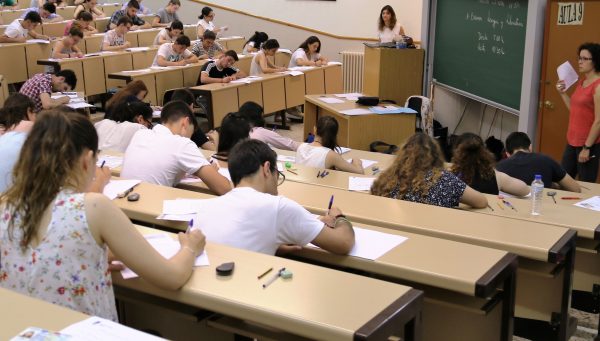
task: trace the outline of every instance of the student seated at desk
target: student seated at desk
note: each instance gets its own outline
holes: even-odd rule
[[[4,107],[0,109],[0,155],[2,155],[2,162],[0,162],[0,193],[3,193],[12,183],[12,174],[13,168],[17,161],[22,147],[32,127],[36,117],[34,110],[34,102],[28,97],[18,93],[13,93],[5,100]]]
[[[62,21],[65,20],[61,16],[56,14],[56,6],[51,3],[46,3],[42,4],[44,5],[40,7],[31,8],[25,13],[21,17],[21,19],[24,19],[28,12],[35,12],[39,14],[41,18],[43,23],[46,23]]]
[[[485,196],[469,186],[452,173],[444,169],[444,163],[443,154],[437,142],[429,136],[423,133],[417,133],[406,141],[399,151],[393,164],[382,172],[372,185],[371,192],[374,195],[444,207],[451,208],[463,203],[475,208],[486,208],[488,203]]]
[[[317,168],[334,169],[345,172],[364,174],[364,170],[362,166],[362,161],[358,158],[353,158],[351,163],[344,159],[339,153],[335,152],[336,147],[338,147],[337,140],[337,136],[339,128],[339,124],[335,118],[330,116],[320,116],[314,129],[315,135],[313,143],[303,143],[298,146],[296,153],[296,162],[307,166]]]
[[[151,13],[152,11],[150,8],[142,4],[142,1],[144,0],[137,0],[138,3],[140,8],[139,7],[138,13],[140,13],[144,15],[147,15]],[[126,10],[128,5],[128,4],[125,0],[122,5],[121,10]]]
[[[379,19],[378,24],[378,38],[381,43],[388,43],[396,41],[402,41],[405,33],[403,27],[397,21],[396,15],[394,9],[389,5],[385,5],[381,10]]]
[[[199,18],[197,25],[197,35],[198,39],[203,36],[205,31],[211,31],[218,35],[222,32],[227,30],[228,28],[227,26],[219,27],[215,27],[214,21],[215,14],[213,10],[209,7],[204,7],[201,12],[201,15],[197,18]]]
[[[203,34],[202,39],[197,41],[192,48],[191,52],[195,55],[200,59],[212,59],[224,52],[223,51],[223,47],[219,44],[215,42],[216,36],[214,32],[206,30]]]
[[[273,130],[265,129],[265,121],[263,115],[263,108],[257,103],[249,101],[243,104],[239,109],[239,113],[249,122],[251,129],[250,134],[250,138],[262,141],[272,147],[285,150],[296,151],[301,143],[286,137],[282,136]]]
[[[112,29],[118,26],[119,18],[126,17],[130,19],[132,23],[131,30],[135,30],[142,29],[151,28],[151,25],[142,19],[137,16],[137,14],[140,9],[140,5],[138,1],[134,0],[130,0],[127,4],[127,8],[114,12],[111,17],[109,25],[107,26],[107,30]]]
[[[0,36],[0,43],[24,43],[30,37],[34,39],[48,39],[48,37],[38,33],[35,31],[36,27],[42,23],[42,20],[40,16],[37,12],[28,12],[23,19],[15,19],[11,24],[7,26],[2,36]]]
[[[210,158],[217,161],[218,168],[228,168],[228,160],[231,149],[239,142],[249,138],[250,126],[247,120],[239,113],[228,113],[223,119],[219,131],[217,153]]]
[[[580,186],[558,163],[551,158],[543,154],[532,152],[531,141],[525,132],[513,132],[506,138],[506,153],[509,157],[503,160],[496,165],[496,169],[513,177],[521,180],[527,184],[531,184],[536,174],[541,175],[545,188],[550,188],[557,187],[566,191],[581,192]]]
[[[102,150],[125,152],[131,140],[136,132],[143,129],[152,129],[152,115],[153,111],[149,104],[137,101],[135,102],[123,102],[116,107],[112,119],[104,119],[94,124],[97,133],[99,138],[99,149]]]
[[[199,127],[194,133],[191,137],[191,140],[199,147],[205,150],[217,151],[216,147],[218,143],[218,132],[214,130],[209,131],[206,135]],[[194,94],[190,90],[185,88],[181,88],[174,91],[171,97],[170,101],[177,101],[177,100],[185,102],[190,108],[190,110],[194,111],[194,107],[195,99]]]
[[[194,229],[199,228],[206,234],[207,240],[257,252],[274,255],[279,247],[280,251],[298,249],[310,243],[336,254],[347,254],[354,246],[354,231],[351,224],[338,208],[332,207],[326,217],[317,218],[297,203],[284,197],[278,196],[277,188],[286,178],[277,168],[277,155],[264,142],[248,139],[239,143],[232,149],[229,159],[229,169],[235,188],[227,194],[218,198],[203,200],[194,223]]]
[[[172,22],[176,21],[180,21],[177,12],[181,6],[180,0],[169,0],[168,4],[165,7],[158,10],[154,19],[153,18],[152,27],[168,27]]]
[[[29,8],[37,8],[42,7],[45,3],[49,3],[54,5],[56,7],[63,7],[67,6],[66,2],[65,2],[61,0],[31,0]]]
[[[38,73],[24,83],[19,92],[29,97],[34,102],[35,106],[34,111],[37,113],[44,109],[50,109],[65,104],[69,103],[70,99],[67,95],[56,99],[51,98],[51,94],[54,92],[63,92],[70,91],[76,87],[77,79],[75,74],[72,70],[64,69],[55,74]]]
[[[276,53],[280,46],[277,40],[273,39],[268,39],[262,46],[261,50],[253,57],[250,68],[250,76],[254,76],[285,71],[288,69],[284,67],[279,67],[273,64],[267,57],[273,57]]]
[[[174,43],[166,43],[160,46],[153,62],[151,66],[185,66],[185,65],[198,62],[198,58],[187,49],[190,45],[190,40],[187,36],[183,35],[178,37]]]
[[[321,56],[320,51],[321,47],[321,43],[318,37],[314,36],[310,36],[306,41],[302,43],[299,47],[292,55],[289,64],[289,68],[300,66],[320,66],[327,65],[328,61],[325,57]]]
[[[522,181],[494,169],[495,160],[493,154],[487,150],[481,137],[472,133],[463,133],[454,143],[454,147],[451,171],[467,184],[477,191],[484,193],[498,195],[500,191],[513,195],[522,197],[528,195],[530,191],[529,186]]]
[[[67,23],[65,27],[64,36],[68,35],[71,28],[76,27],[80,29],[86,37],[99,32],[92,26],[93,18],[91,13],[84,11],[80,11],[75,20],[72,20]]]
[[[114,255],[148,282],[167,290],[176,290],[185,284],[191,275],[195,258],[204,250],[205,238],[199,230],[179,234],[180,249],[175,256],[167,260],[154,250],[132,224],[128,217],[102,193],[84,193],[95,175],[99,141],[91,121],[78,113],[51,110],[40,115],[23,147],[20,158],[15,167],[14,183],[0,198],[0,244],[2,248],[2,267],[0,271],[0,286],[9,289],[81,312],[116,321],[117,317],[109,260]]]
[[[123,103],[136,102],[142,102],[145,98],[147,96],[148,90],[144,82],[140,80],[136,80],[126,84],[124,88],[120,90],[109,99],[106,104],[105,119],[112,119],[113,113],[113,108],[116,108]]]
[[[230,50],[223,54],[216,60],[207,62],[202,66],[200,75],[199,84],[223,83],[227,83],[237,79],[246,77],[245,73],[234,67],[235,62],[239,60],[236,51]]]
[[[178,37],[182,35],[184,28],[183,24],[180,20],[176,20],[171,22],[169,27],[162,28],[156,36],[153,42],[153,45],[161,45],[167,43],[173,43]]]
[[[69,35],[64,37],[55,44],[52,50],[51,58],[58,59],[78,57],[79,59],[85,55],[81,51],[76,45],[83,39],[83,32],[77,27],[72,27],[70,30]]]
[[[114,29],[110,30],[104,34],[101,51],[117,51],[126,49],[130,47],[131,43],[126,40],[126,35],[130,30],[132,26],[132,22],[130,18],[125,15],[118,20],[117,25]]]
[[[255,32],[244,44],[243,50],[242,54],[246,55],[251,53],[258,52],[262,46],[262,44],[268,40],[269,38],[268,34],[264,32],[255,31]]]
[[[105,13],[97,6],[97,0],[86,0],[81,4],[80,4],[75,8],[73,16],[74,18],[78,18],[79,14],[82,12],[86,12],[90,13],[93,17],[93,19],[106,17]]]
[[[175,186],[187,174],[192,174],[198,177],[215,193],[219,195],[227,193],[231,188],[229,181],[217,172],[216,168],[210,164],[190,138],[197,128],[197,122],[187,103],[180,101],[173,101],[164,106],[161,113],[161,124],[156,125],[152,130],[140,130],[133,137],[124,155],[121,177],[129,179],[136,179],[165,186]]]

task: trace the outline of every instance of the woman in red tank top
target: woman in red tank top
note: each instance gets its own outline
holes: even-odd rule
[[[567,94],[564,80],[558,80],[556,87],[570,112],[567,136],[567,145],[563,155],[562,166],[574,179],[579,173],[579,181],[595,182],[598,175],[600,152],[600,44],[592,43],[587,43],[580,46],[578,60],[579,72],[584,75],[583,79],[577,82],[576,88],[570,98]]]

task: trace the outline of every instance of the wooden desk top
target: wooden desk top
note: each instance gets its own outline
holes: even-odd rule
[[[394,155],[366,151],[355,149],[353,149],[348,152],[341,155],[346,159],[351,159],[356,157],[361,159],[377,161],[376,167],[377,165],[381,171],[382,170],[390,166],[394,161],[396,156]],[[297,152],[292,151],[273,148],[274,151],[279,155],[291,156],[295,157]]]
[[[115,79],[130,80],[138,76],[145,76],[149,74],[157,74],[169,72],[173,72],[179,70],[183,70],[195,67],[201,67],[202,65],[200,61],[199,62],[185,65],[186,66],[172,66],[156,68],[149,67],[150,70],[142,69],[138,70],[124,71],[117,72],[108,74],[107,77],[111,79]]]
[[[586,194],[592,196],[600,196],[600,184],[587,182],[578,181],[578,182],[582,188],[582,193],[580,194]]]
[[[319,338],[330,340],[352,340],[356,332],[383,313],[386,308],[393,306],[398,310],[398,304],[403,303],[409,306],[419,305],[422,293],[408,287],[281,258],[247,251],[213,243],[207,243],[206,248],[211,266],[196,268],[187,284],[179,291],[162,290],[146,283],[141,279],[123,280],[119,274],[113,274],[114,285],[124,287],[234,317],[258,323],[309,338],[319,334]],[[284,267],[293,271],[293,278],[289,280],[279,279],[265,289],[261,286],[270,276],[258,281],[256,277],[271,267],[275,270]],[[233,275],[228,277],[220,277],[215,274],[215,268],[220,264],[232,261],[236,263]],[[163,232],[146,228],[139,227],[144,233]]]
[[[496,288],[494,281],[499,273],[511,265],[515,257],[503,251],[441,239],[359,223],[359,227],[407,237],[409,239],[375,261],[366,260],[361,258],[335,255],[320,250],[307,248],[300,253],[301,257],[318,260],[344,267],[349,267],[391,277],[407,280],[472,296],[484,297]],[[163,201],[178,198],[209,199],[215,197],[211,195],[145,183],[142,183],[135,188],[135,192],[140,194],[140,200],[136,202],[129,202],[125,199],[115,199],[114,203],[124,211],[127,216],[134,220],[165,226],[183,231],[187,229],[187,223],[154,219],[162,212]]]
[[[148,50],[142,51],[103,51],[92,53],[94,54],[90,56],[86,56],[82,58],[67,58],[57,59],[53,58],[45,59],[38,59],[36,64],[43,65],[59,65],[62,63],[71,62],[79,60],[81,61],[85,60],[96,59],[100,59],[110,57],[117,55],[124,55],[129,54],[134,55],[132,54],[148,51],[157,50],[159,47],[148,47]]]
[[[218,91],[241,87],[247,85],[247,83],[213,83],[192,87],[190,88],[196,90],[214,91]],[[262,78],[253,81],[249,84],[258,83],[265,81],[279,78],[292,77],[291,75],[278,73],[272,74],[263,74],[258,77]]]
[[[570,250],[575,233],[564,228],[540,223],[483,215],[475,216],[468,212],[452,209],[350,192],[343,190],[285,181],[279,188],[279,193],[297,202],[313,213],[322,214],[326,211],[330,195],[335,195],[334,205],[338,207],[351,219],[358,224],[363,223],[436,237],[505,250],[526,258],[555,263],[561,261],[565,252]]]
[[[317,106],[325,109],[329,111],[339,113],[339,115],[347,119],[350,119],[355,116],[352,116],[343,115],[340,111],[352,109],[361,108],[367,109],[370,107],[358,104],[354,101],[350,101],[344,98],[335,97],[335,94],[322,95],[316,94],[314,95],[306,95],[305,100]],[[335,98],[344,101],[344,103],[327,103],[319,99],[324,97]],[[402,107],[403,103],[395,104]],[[402,115],[412,115],[410,114],[399,114]],[[332,67],[330,66],[324,66],[327,67]],[[370,114],[373,115],[378,115],[376,114]],[[360,116],[366,116],[362,115]],[[371,115],[366,115],[367,116]]]
[[[59,331],[74,323],[82,321],[88,318],[89,316],[79,312],[41,300],[24,295],[4,288],[0,288],[0,301],[4,308],[0,310],[0,322],[1,320],[0,337],[1,340],[9,340],[28,327],[37,327],[53,331]]]

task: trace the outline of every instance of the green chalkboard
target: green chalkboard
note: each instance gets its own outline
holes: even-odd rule
[[[520,104],[527,18],[527,1],[517,0],[437,0],[435,15],[435,25],[433,77],[437,83],[451,87],[486,100],[518,111]]]

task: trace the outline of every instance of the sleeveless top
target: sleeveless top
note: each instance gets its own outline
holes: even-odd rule
[[[426,204],[450,208],[458,206],[467,185],[450,171],[443,170],[442,173],[437,182],[433,183],[426,194],[410,189],[402,195],[399,192],[399,186],[397,186],[386,196],[390,198]],[[433,172],[430,171],[425,175],[424,182],[431,182],[433,177]]]
[[[12,290],[81,312],[116,321],[117,317],[111,274],[108,270],[107,246],[100,247],[89,230],[85,212],[84,199],[85,194],[63,190],[57,195],[52,208],[52,216],[46,234],[37,247],[29,246],[23,251],[20,246],[23,233],[17,228],[12,229],[12,238],[9,238],[8,223],[12,217],[15,222],[14,227],[20,226],[21,216],[11,217],[6,207],[1,207],[0,226],[0,287]]]
[[[567,133],[567,140],[568,144],[575,147],[579,147],[584,145],[590,131],[595,118],[594,107],[594,94],[598,86],[600,86],[600,78],[585,87],[583,85],[583,80],[577,83],[577,86],[570,99],[570,111],[568,128]],[[600,143],[600,137],[598,137],[594,143],[595,144]]]
[[[307,143],[302,143],[298,148],[296,152],[296,163],[316,168],[326,168],[326,158],[331,149],[321,146],[313,146]]]
[[[489,179],[482,179],[479,173],[475,175],[471,182],[470,186],[474,189],[482,193],[497,195],[499,194],[499,190],[496,177],[495,175]]]
[[[264,73],[261,67],[257,61],[257,57],[262,54],[264,57],[264,51],[262,50],[260,50],[257,54],[253,56],[250,67],[250,74],[248,75],[253,76],[261,75]]]

